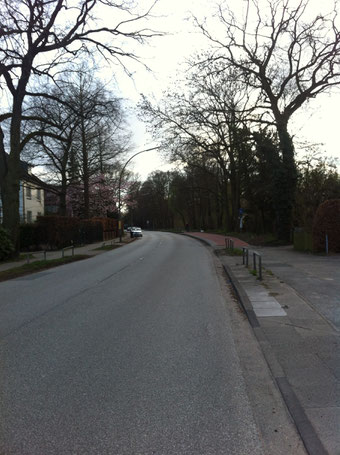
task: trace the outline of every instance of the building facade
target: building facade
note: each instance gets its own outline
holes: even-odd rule
[[[24,162],[21,162],[21,175],[19,197],[19,207],[20,221],[23,223],[31,223],[35,221],[37,217],[44,214],[44,189],[47,185],[43,182],[32,173],[28,164]],[[1,224],[3,215],[2,210],[2,202],[0,196],[0,222]]]

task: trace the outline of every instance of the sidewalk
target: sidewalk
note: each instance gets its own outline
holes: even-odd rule
[[[340,455],[340,349],[339,319],[340,303],[340,255],[326,256],[317,256],[295,252],[291,247],[263,248],[249,246],[250,250],[256,251],[262,254],[264,270],[262,283],[242,263],[242,257],[225,255],[224,237],[205,233],[188,234],[206,242],[214,248],[226,271],[252,327],[278,387],[293,418],[309,455]]]
[[[96,250],[104,245],[102,244],[108,245],[112,242],[120,246],[119,239],[120,238],[116,238],[112,240],[103,241],[85,245],[74,248],[74,255],[83,255],[94,256],[100,254],[104,252],[103,250]],[[0,263],[0,272],[13,268],[18,267],[27,263],[27,254],[31,254],[29,253],[23,252],[22,255],[25,255],[25,258],[20,260],[10,262],[6,262]],[[56,251],[47,251],[47,260],[62,258],[62,250],[58,250]],[[38,260],[43,260],[44,258],[43,252],[37,252],[31,255],[34,257],[30,257],[29,261],[32,262]],[[65,250],[65,257],[72,255],[72,248]]]

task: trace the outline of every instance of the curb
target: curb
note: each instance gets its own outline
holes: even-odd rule
[[[278,388],[300,436],[308,455],[328,455],[328,451],[324,447],[295,393],[289,383],[281,366],[276,357],[274,352],[263,331],[254,311],[250,301],[246,293],[229,266],[225,264],[219,259],[232,286],[236,294],[238,301],[245,313],[252,328],[273,378]],[[194,236],[186,233],[182,234],[200,241],[216,250],[210,242],[205,239]]]
[[[246,315],[252,328],[274,380],[277,386],[280,391],[284,401],[299,433],[308,454],[311,455],[327,455],[328,453],[321,442],[296,395],[289,383],[287,378],[271,347],[270,343],[268,342],[254,311],[247,295],[228,265],[222,263],[222,265],[237,296],[238,300]]]

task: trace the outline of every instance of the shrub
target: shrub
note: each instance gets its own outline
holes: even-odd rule
[[[80,230],[82,239],[82,243],[86,244],[87,243],[92,243],[103,240],[103,224],[97,219],[88,219],[86,220],[80,220]]]
[[[340,252],[340,199],[335,199],[326,201],[319,206],[316,213],[313,224],[313,248],[316,252],[325,251],[326,247],[326,234],[328,237],[328,250],[331,252]]]
[[[11,241],[10,237],[8,233],[5,229],[0,226],[0,261],[5,260],[11,257],[14,252],[14,247]]]
[[[300,251],[307,251],[312,252],[313,250],[313,241],[311,232],[306,231],[302,228],[295,228],[293,242],[294,240],[294,249]]]
[[[37,222],[39,230],[40,243],[47,246],[52,249],[57,249],[69,246],[74,243],[81,243],[79,240],[80,235],[79,234],[80,222],[79,218],[50,215],[48,216],[42,216],[38,217]]]
[[[38,224],[34,223],[29,224],[20,224],[20,249],[24,251],[25,250],[38,250],[41,242],[39,228]]]
[[[94,217],[96,218],[92,218],[92,220],[101,222],[103,231],[103,240],[110,240],[118,236],[118,223],[116,219],[105,217]]]
[[[114,237],[116,232],[116,220],[101,218],[96,218],[85,220],[74,217],[51,215],[47,216],[39,216],[34,224],[24,224],[20,226],[21,244],[22,248],[28,250],[36,250],[40,248],[58,249],[72,245],[77,245],[91,243],[104,240],[104,231],[110,235],[110,239]]]

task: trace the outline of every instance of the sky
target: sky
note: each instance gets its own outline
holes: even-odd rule
[[[198,17],[211,19],[215,8],[215,2],[211,0],[159,0],[153,12],[154,17],[149,21],[152,27],[168,33],[164,36],[152,39],[149,45],[137,50],[143,62],[151,68],[153,72],[148,72],[141,66],[136,66],[134,75],[132,79],[118,75],[118,84],[123,97],[127,99],[127,103],[132,106],[139,102],[141,93],[156,100],[160,98],[178,72],[183,71],[183,62],[195,52],[209,45],[208,41],[192,26],[192,22],[187,19],[192,11]],[[312,100],[308,106],[303,106],[292,118],[290,125],[290,130],[294,137],[296,144],[305,141],[319,145],[320,151],[324,152],[327,156],[340,158],[339,131],[338,113],[340,102],[340,90],[336,89],[331,95],[323,94]],[[158,153],[155,151],[142,154],[131,161],[129,168],[145,179],[149,173],[157,169],[168,170],[170,165],[163,161]],[[134,137],[135,152],[157,145],[147,133],[144,124],[131,114],[130,122]],[[317,13],[329,11],[331,0],[325,0],[321,3],[316,0],[310,0],[310,12]],[[236,12],[245,4],[244,0],[228,0],[228,5]]]

